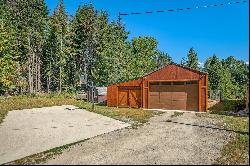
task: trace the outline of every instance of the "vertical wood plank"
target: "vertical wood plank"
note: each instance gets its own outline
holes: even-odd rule
[[[118,104],[119,101],[119,88],[120,87],[116,86],[116,93],[117,91],[116,96],[116,106],[118,109],[119,103]]]
[[[148,110],[149,97],[148,98],[149,94],[149,88],[150,84],[149,86],[150,82],[151,81],[147,80],[147,86],[148,84],[147,88],[148,86],[147,91],[147,96],[148,94],[147,99],[147,108]]]
[[[206,74],[206,100],[205,98],[206,102],[206,110],[204,111],[208,111],[208,74]]]
[[[201,95],[201,79],[199,79],[198,84],[198,112],[199,112],[203,111],[201,109],[201,98],[202,100]]]
[[[142,78],[141,92],[141,106],[139,107],[143,108],[144,92],[144,78]]]

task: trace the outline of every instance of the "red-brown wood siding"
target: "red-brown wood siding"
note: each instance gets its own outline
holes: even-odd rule
[[[156,81],[184,81],[197,80],[198,82],[198,93],[197,98],[199,111],[206,111],[207,109],[207,95],[208,77],[206,73],[204,73],[190,69],[181,67],[178,65],[173,64],[163,67],[163,68],[149,74],[137,80],[133,80],[109,86],[108,88],[107,97],[107,105],[110,106],[114,107],[118,106],[118,87],[140,87],[141,89],[141,98],[138,99],[142,101],[141,106],[144,108],[148,108],[149,98],[148,99],[149,91],[149,83],[147,82]]]
[[[118,87],[135,87],[140,86],[141,88],[142,80],[141,78],[137,80],[133,80],[126,82],[121,83],[108,86],[107,91],[107,106],[112,107],[117,107],[118,105]]]
[[[112,86],[108,86],[107,89],[107,105],[110,107],[114,107],[118,106],[117,103],[117,97],[118,89],[116,85],[110,85]]]
[[[157,71],[147,76],[145,76],[145,79],[150,80],[186,80],[184,79],[191,80],[198,80],[201,74],[193,72],[189,70],[185,69],[175,65],[169,65],[167,66],[166,66],[160,70]]]

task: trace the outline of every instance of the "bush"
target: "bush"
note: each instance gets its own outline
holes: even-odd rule
[[[245,101],[243,100],[225,100],[221,102],[217,104],[216,104],[210,108],[209,107],[209,111],[211,111],[211,113],[221,114],[225,114],[225,113],[230,111],[237,112],[244,109],[245,107]]]
[[[237,112],[245,108],[245,105],[244,100],[228,100],[224,101],[224,111],[230,111]]]

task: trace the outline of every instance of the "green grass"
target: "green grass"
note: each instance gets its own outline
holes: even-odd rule
[[[227,165],[244,165],[249,164],[249,157],[248,159],[249,153],[249,118],[243,117],[223,116],[223,123],[225,124],[219,124],[222,126],[227,129],[244,132],[248,132],[248,134],[236,134],[236,135],[229,143],[225,145],[222,151],[222,155],[221,157],[217,159],[216,164]]]
[[[248,134],[244,134],[236,133],[236,136],[226,144],[223,148],[221,152],[221,156],[216,160],[215,164],[218,165],[245,165],[249,164],[249,157],[248,159],[249,154],[249,118],[247,117],[236,117],[232,116],[220,115],[205,113],[207,114],[195,114],[200,117],[205,117],[209,118],[218,119],[219,121],[217,125],[221,128],[248,133]]]
[[[217,114],[224,115],[228,112],[230,111],[237,112],[244,109],[245,108],[245,104],[244,100],[227,100],[220,102],[209,108],[209,112],[213,114]]]
[[[173,116],[172,114],[171,117],[171,118],[181,116],[185,113],[183,112],[174,112]]]
[[[63,105],[73,105],[77,103],[77,101],[75,100],[73,95],[67,94],[49,94],[51,95],[35,96],[14,96],[6,98],[7,97],[1,97],[0,100],[0,123],[2,122],[6,115],[7,115],[8,111],[25,109],[34,108],[44,107],[48,106]]]
[[[119,120],[126,122],[131,122],[133,123],[133,127],[137,127],[137,126],[142,124],[148,122],[149,119],[154,116],[157,115],[161,114],[161,112],[156,111],[139,109],[127,108],[121,108],[111,107],[96,105],[94,110],[92,110],[92,105],[89,103],[83,102],[79,102],[75,105],[79,107],[79,108],[86,109],[91,112],[93,112]]]

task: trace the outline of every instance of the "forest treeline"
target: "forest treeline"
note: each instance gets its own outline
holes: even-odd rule
[[[117,20],[110,20],[107,11],[98,11],[90,4],[79,6],[74,16],[71,16],[66,12],[63,0],[62,0],[50,15],[44,0],[0,0],[0,77],[0,94],[34,94],[42,92],[73,92],[79,89],[81,78],[86,78],[93,81],[96,86],[103,86],[140,77],[147,73],[160,67],[173,62],[169,54],[163,52],[158,49],[158,41],[153,37],[149,36],[133,38],[128,40],[129,33],[126,29],[120,16]],[[181,64],[187,67],[206,71],[209,75],[209,89],[216,90],[221,90],[224,96],[228,98],[234,98],[238,95],[243,96],[243,92],[249,78],[248,74],[249,72],[248,65],[244,62],[236,59],[232,56],[226,59],[221,60],[215,55],[207,59],[203,67],[199,67],[197,54],[192,47],[188,53],[187,59],[182,60]]]

